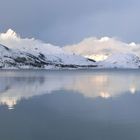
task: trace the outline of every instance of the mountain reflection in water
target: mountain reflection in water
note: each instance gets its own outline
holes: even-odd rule
[[[16,104],[22,99],[28,99],[33,97],[34,96],[38,96],[46,94],[50,94],[54,91],[64,90],[67,91],[72,91],[76,93],[81,94],[85,97],[88,98],[96,98],[100,97],[104,99],[118,97],[126,93],[133,94],[138,93],[136,92],[140,90],[140,74],[139,72],[134,70],[130,71],[97,71],[99,70],[93,71],[86,71],[79,70],[75,71],[22,71],[5,71],[7,72],[1,71],[0,74],[0,104],[5,105],[7,105],[9,109],[13,109]]]
[[[0,71],[0,140],[72,140],[140,140],[140,112],[139,108],[140,104],[140,74],[139,70],[96,70],[56,71],[47,71],[41,70],[39,71],[35,70],[13,71],[7,70],[9,71]]]

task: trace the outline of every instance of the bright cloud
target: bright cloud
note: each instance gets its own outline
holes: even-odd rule
[[[80,42],[80,43],[72,45],[65,46],[64,49],[67,51],[73,52],[73,53],[82,55],[83,56],[90,57],[88,58],[93,58],[98,61],[99,60],[106,59],[107,57],[108,56],[117,53],[132,53],[138,56],[140,56],[140,44],[137,44],[133,42],[129,44],[121,41],[115,38],[103,37],[99,39],[94,37],[90,37],[92,38],[87,38]]]

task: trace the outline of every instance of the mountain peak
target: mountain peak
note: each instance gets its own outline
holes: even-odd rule
[[[16,39],[20,36],[18,35],[17,34],[17,33],[11,29],[8,29],[6,33],[1,33],[0,36],[1,38],[6,39],[13,38],[11,39]]]

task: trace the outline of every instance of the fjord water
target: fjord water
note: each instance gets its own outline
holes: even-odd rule
[[[77,140],[139,140],[140,138],[140,70],[79,70],[47,71],[43,70],[37,71],[38,70],[13,71],[7,70],[9,71],[0,71],[0,139],[5,140]]]

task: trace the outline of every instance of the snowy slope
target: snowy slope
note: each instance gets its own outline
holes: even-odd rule
[[[95,65],[96,64],[92,61],[87,60],[89,59],[83,57],[79,55],[75,55],[71,53],[67,52],[66,52],[60,47],[49,44],[44,43],[40,41],[36,40],[32,38],[32,39],[25,38],[25,39],[20,38],[15,32],[10,29],[6,33],[0,34],[0,68],[47,68],[45,69],[54,68],[66,68],[64,67],[70,68],[89,67],[94,67]]]
[[[113,54],[106,59],[106,60],[98,62],[98,67],[107,68],[139,68],[140,66],[140,58],[137,56],[133,54],[129,53],[115,53],[117,54]]]
[[[95,63],[83,57],[75,55],[64,53],[66,52],[58,53],[42,53],[48,50],[50,49],[48,48],[44,49],[46,50],[40,51],[38,47],[38,51],[32,50],[28,50],[20,49],[22,50],[16,49],[9,49],[9,48],[2,45],[0,45],[0,68],[47,68],[62,68],[67,67],[71,68],[82,67],[87,67],[91,66],[91,67],[95,65]],[[56,48],[55,52],[57,50]]]

